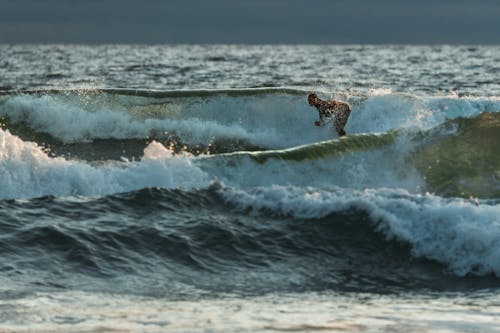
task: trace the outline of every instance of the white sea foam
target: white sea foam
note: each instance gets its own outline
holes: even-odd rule
[[[102,293],[86,291],[66,291],[23,293],[14,299],[0,300],[0,307],[7,309],[0,327],[3,333],[46,332],[62,333],[119,331],[128,331],[148,333],[167,332],[217,333],[232,332],[308,332],[315,331],[338,332],[437,332],[446,333],[471,332],[494,333],[498,331],[496,315],[500,310],[500,297],[497,292],[479,293],[480,297],[466,297],[459,295],[432,296],[400,293],[396,295],[328,292],[268,293],[263,296],[249,296],[225,295],[217,297],[194,297],[194,299],[172,300],[162,297],[150,297],[119,293]]]
[[[29,198],[46,195],[67,196],[78,195],[93,196],[104,195],[138,189],[146,187],[183,188],[189,188],[208,185],[209,180],[206,174],[193,164],[190,157],[181,155],[174,156],[159,143],[153,142],[145,149],[144,156],[141,161],[125,162],[94,166],[81,161],[67,160],[61,157],[51,158],[36,143],[26,142],[4,130],[0,130],[0,198]]]
[[[358,210],[366,212],[377,228],[389,238],[394,238],[409,243],[415,256],[429,258],[446,264],[453,273],[460,276],[473,272],[481,275],[493,273],[500,277],[500,203],[484,202],[455,198],[447,199],[428,194],[423,195],[413,194],[403,190],[381,189],[351,190],[333,187],[329,190],[309,187],[272,186],[244,190],[231,187],[224,187],[220,190],[225,199],[238,209],[256,214],[269,214],[270,210],[276,214],[308,219],[323,218],[330,214]]]
[[[452,96],[436,97],[430,97],[414,96],[398,94],[382,94],[376,93],[354,108],[345,131],[357,133],[382,132],[394,129],[403,128],[422,130],[426,130],[439,125],[449,119],[454,119],[458,117],[469,117],[476,116],[484,112],[500,112],[500,100],[497,98],[460,98]]]
[[[188,143],[206,143],[215,137],[230,137],[247,139],[252,136],[237,124],[223,124],[204,119],[189,117],[178,119],[138,118],[124,109],[96,108],[86,108],[82,103],[75,103],[73,98],[68,102],[48,96],[35,97],[31,96],[18,96],[10,99],[0,108],[0,114],[7,116],[13,122],[25,122],[34,130],[48,133],[54,137],[66,143],[90,141],[94,139],[104,139],[111,138],[115,139],[146,138],[152,135],[163,134],[167,132],[173,132]]]

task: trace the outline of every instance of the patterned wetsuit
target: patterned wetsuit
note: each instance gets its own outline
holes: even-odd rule
[[[337,132],[339,136],[343,136],[346,134],[344,128],[346,124],[351,111],[349,105],[346,103],[335,101],[323,101],[318,98],[314,106],[318,109],[319,113],[320,121],[321,125],[324,125],[333,120],[334,125]]]

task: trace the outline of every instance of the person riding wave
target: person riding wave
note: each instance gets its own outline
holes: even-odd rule
[[[350,106],[346,103],[333,100],[325,101],[320,99],[315,93],[308,94],[308,101],[309,105],[316,107],[319,113],[320,120],[314,122],[314,125],[319,126],[323,126],[332,121],[339,136],[341,137],[347,134],[344,129],[346,124],[349,117],[351,111]]]

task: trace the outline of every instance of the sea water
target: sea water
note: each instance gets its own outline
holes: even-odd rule
[[[0,332],[262,332],[301,331],[366,332],[499,332],[500,324],[500,48],[491,46],[331,46],[203,45],[155,46],[1,45],[0,54]],[[316,127],[317,111],[306,103],[309,92],[350,103],[352,111],[346,127],[347,137],[339,139],[332,126]]]

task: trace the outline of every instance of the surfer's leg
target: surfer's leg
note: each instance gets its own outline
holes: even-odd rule
[[[346,135],[346,133],[343,128],[337,120],[336,119],[334,126],[335,124],[335,128],[340,138],[341,137]]]
[[[347,133],[343,130],[347,122],[348,118],[350,114],[350,109],[348,106],[346,109],[342,110],[335,115],[335,120],[334,124],[337,132],[339,136],[343,136]]]

